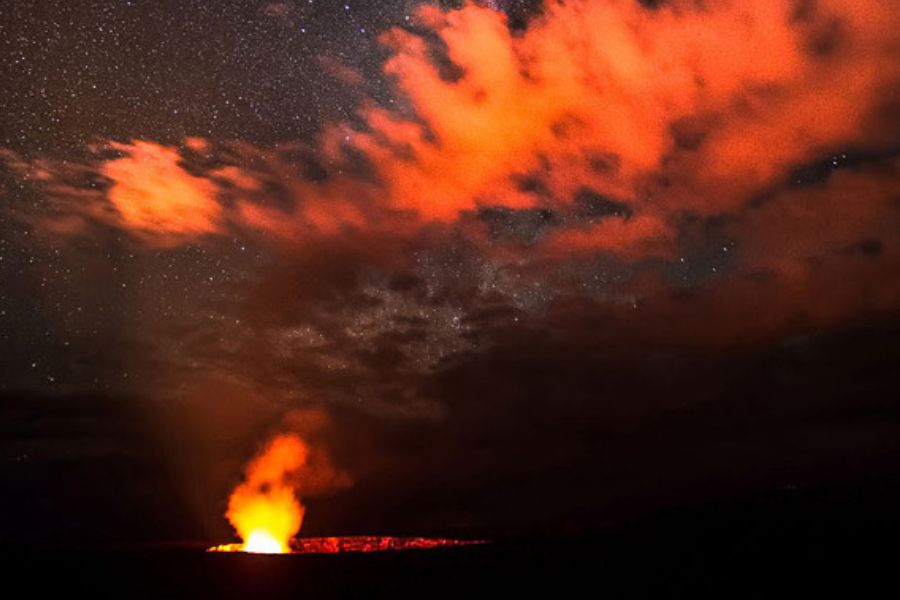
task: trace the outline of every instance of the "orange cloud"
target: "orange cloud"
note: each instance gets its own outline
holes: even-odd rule
[[[443,40],[457,76],[446,76],[425,39],[398,28],[382,36],[393,53],[384,68],[412,103],[417,119],[408,119],[371,106],[361,111],[369,130],[353,137],[351,144],[371,158],[388,190],[392,206],[415,210],[425,219],[453,220],[462,211],[488,205],[512,207],[565,204],[584,186],[630,203],[638,213],[656,213],[650,218],[664,221],[669,213],[685,209],[714,213],[734,209],[750,195],[779,181],[796,165],[849,145],[869,146],[887,141],[880,118],[885,91],[900,82],[900,28],[890,1],[864,0],[850,6],[841,2],[671,2],[654,11],[629,0],[576,0],[552,4],[520,36],[511,35],[501,13],[469,4],[453,12],[426,5],[417,16]],[[523,190],[519,182],[528,177],[541,181],[538,193]]]
[[[176,149],[136,140],[131,144],[112,144],[112,147],[125,153],[124,157],[111,160],[102,165],[100,172],[112,181],[107,197],[118,213],[124,225],[152,245],[169,246],[200,236],[218,231],[222,215],[222,208],[217,199],[217,186],[210,180],[192,175],[180,165],[180,155]]]
[[[543,245],[544,252],[557,257],[564,257],[576,254],[591,254],[600,251],[606,251],[629,257],[664,256],[671,255],[674,244],[671,232],[665,223],[652,216],[640,216],[632,219],[609,218],[585,228],[571,228],[563,229],[550,235]]]
[[[98,171],[113,182],[105,198],[89,210],[73,202],[66,204],[74,220],[56,219],[58,231],[80,231],[88,221],[100,221],[128,229],[150,246],[175,245],[237,226],[291,242],[351,230],[414,234],[429,223],[440,222],[463,229],[472,212],[487,207],[571,211],[583,189],[626,207],[629,218],[606,217],[598,221],[559,220],[550,233],[535,240],[539,250],[554,255],[598,250],[630,257],[671,254],[677,239],[677,222],[685,211],[707,216],[744,211],[750,198],[777,189],[795,166],[850,148],[876,153],[896,141],[900,126],[891,97],[900,87],[900,23],[891,0],[777,0],[762,2],[672,0],[653,10],[633,0],[572,0],[552,3],[521,32],[511,33],[502,13],[469,3],[453,11],[431,5],[418,8],[417,18],[433,37],[395,27],[381,37],[391,54],[383,67],[410,109],[394,111],[364,101],[358,112],[366,127],[332,123],[307,151],[323,172],[312,178],[276,148],[265,149],[238,142],[216,146],[201,138],[185,139],[185,157],[197,162],[189,173],[177,149],[142,141],[112,145],[126,156],[102,162]],[[55,194],[83,194],[54,180],[52,167],[31,178]],[[218,165],[204,172],[199,167],[215,155]]]
[[[855,263],[850,271],[856,274],[883,267],[885,262],[900,266],[900,248],[897,237],[900,226],[900,206],[897,202],[897,191],[900,187],[900,162],[856,171],[837,172],[820,185],[784,192],[745,212],[731,228],[731,233],[742,245],[742,268],[747,272],[770,273],[787,281],[801,281],[817,274],[824,274],[836,264]],[[878,277],[873,282],[869,293],[873,303],[880,292],[892,288],[895,297],[900,287]]]
[[[896,161],[859,170],[834,173],[827,181],[814,186],[784,191],[732,218],[724,230],[724,236],[734,241],[737,262],[722,272],[687,289],[676,289],[658,277],[648,277],[631,285],[634,296],[642,299],[639,317],[631,321],[636,337],[649,336],[653,342],[668,340],[715,345],[758,342],[794,333],[814,332],[846,322],[874,316],[895,315],[900,304],[900,206],[897,202],[897,191],[900,187],[900,164]],[[629,320],[627,308],[615,318]]]

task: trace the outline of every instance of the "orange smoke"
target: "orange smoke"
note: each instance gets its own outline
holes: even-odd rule
[[[269,442],[263,452],[248,465],[244,482],[235,489],[230,498],[226,516],[241,539],[243,544],[232,546],[224,546],[216,549],[259,553],[278,554],[290,552],[290,542],[299,531],[303,521],[304,509],[297,496],[291,479],[305,463],[308,455],[308,447],[302,439],[294,435],[279,435]]]

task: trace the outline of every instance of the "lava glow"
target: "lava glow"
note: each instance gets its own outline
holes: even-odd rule
[[[273,554],[281,554],[290,552],[290,548],[284,545],[284,543],[274,537],[268,531],[258,530],[250,534],[243,547],[244,551],[252,553]]]
[[[250,550],[249,544],[233,544],[213,547],[208,550],[214,552],[249,552],[272,553],[309,554],[365,553],[391,551],[424,550],[439,548],[481,545],[489,543],[483,540],[465,540],[437,538],[376,536],[339,536],[337,537],[297,538],[285,552],[270,552]]]
[[[231,494],[226,516],[243,542],[210,547],[209,552],[239,552],[261,554],[311,554],[360,553],[452,547],[486,543],[482,541],[413,537],[360,536],[297,538],[304,516],[304,508],[297,496],[297,492],[312,493],[326,489],[335,489],[349,484],[346,475],[335,469],[297,435],[285,434],[274,437],[263,450],[247,467],[244,480]]]
[[[274,438],[260,455],[248,465],[244,482],[235,489],[230,498],[226,516],[244,543],[219,546],[211,550],[220,551],[238,551],[254,553],[282,554],[291,552],[290,540],[299,532],[304,514],[304,509],[297,497],[292,479],[307,460],[308,448],[302,439],[294,435],[282,435]]]

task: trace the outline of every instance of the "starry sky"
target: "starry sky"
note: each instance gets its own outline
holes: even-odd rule
[[[326,424],[310,434],[354,480],[352,486],[311,501],[304,533],[512,533],[588,529],[681,503],[885,477],[898,465],[900,332],[900,24],[889,0],[782,0],[766,3],[608,0],[456,2],[384,1],[24,1],[0,7],[0,465],[15,494],[2,499],[0,541],[220,539],[229,534],[220,514],[244,462],[273,430],[303,429],[304,414],[322,414]]]

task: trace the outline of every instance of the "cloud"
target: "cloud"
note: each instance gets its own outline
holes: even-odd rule
[[[410,101],[416,118],[408,119],[371,106],[362,110],[369,129],[351,140],[374,163],[396,206],[413,209],[427,219],[453,219],[462,211],[489,204],[514,208],[568,204],[584,185],[628,203],[636,212],[662,219],[683,209],[715,214],[737,208],[753,194],[781,181],[794,166],[847,146],[876,146],[890,138],[883,134],[885,93],[898,87],[898,36],[886,24],[895,19],[889,3],[876,0],[847,5],[837,2],[708,3],[673,2],[652,10],[633,1],[551,3],[519,36],[510,32],[501,13],[469,4],[454,12],[423,6],[417,16],[440,40],[446,57],[436,61],[434,43],[409,31],[395,28],[382,37],[393,54],[384,67]],[[516,184],[529,177],[532,190]]]
[[[220,201],[220,186],[212,177],[241,182],[247,181],[238,172],[228,171],[195,175],[188,171],[178,149],[147,141],[136,140],[126,144],[111,142],[92,148],[92,158],[87,160],[42,158],[27,159],[9,151],[5,153],[6,163],[20,179],[32,185],[42,198],[30,208],[18,210],[18,217],[35,226],[38,232],[61,238],[89,235],[101,226],[129,233],[139,245],[151,248],[180,246],[226,230],[225,210]],[[205,147],[205,140],[189,137],[185,146],[199,150]]]
[[[329,124],[317,142],[302,148],[308,168],[299,170],[283,150],[257,148],[238,142],[218,147],[201,138],[187,138],[183,151],[145,141],[109,145],[126,155],[100,163],[96,170],[111,181],[105,200],[114,210],[114,222],[151,245],[168,245],[247,227],[292,242],[311,232],[331,234],[348,229],[380,231],[439,222],[460,224],[472,213],[487,209],[571,211],[585,188],[627,208],[628,213],[594,224],[561,219],[543,247],[551,253],[594,250],[627,256],[674,254],[678,220],[684,212],[713,216],[743,210],[753,198],[781,186],[796,167],[848,149],[873,153],[889,149],[900,128],[891,94],[900,87],[900,38],[890,2],[866,0],[849,5],[832,0],[755,3],[672,1],[653,8],[629,1],[578,0],[549,4],[521,30],[512,32],[501,12],[469,3],[453,11],[426,4],[417,10],[418,28],[389,30],[380,38],[391,53],[383,68],[407,108],[390,110],[365,100],[358,109],[364,127],[343,123]],[[333,69],[352,77],[340,64]],[[212,166],[213,157],[228,164]]]
[[[328,123],[316,141],[268,146],[191,137],[178,147],[143,141],[103,144],[82,162],[5,155],[6,163],[42,197],[41,211],[22,208],[19,215],[52,237],[79,237],[101,227],[130,232],[136,245],[159,250],[218,237],[253,240],[276,258],[248,284],[239,303],[248,323],[278,329],[278,352],[299,342],[292,335],[307,325],[330,342],[306,357],[320,367],[352,364],[369,375],[388,364],[408,375],[472,347],[482,328],[553,310],[554,303],[581,297],[623,321],[637,336],[656,329],[676,340],[760,339],[785,331],[896,308],[900,301],[889,283],[896,270],[896,142],[900,129],[894,97],[900,81],[900,37],[891,4],[883,0],[748,3],[671,1],[652,8],[638,2],[577,0],[549,3],[523,27],[511,31],[502,13],[470,3],[452,11],[429,5],[418,8],[415,27],[390,29],[381,38],[390,55],[383,67],[400,100],[390,110],[372,101],[361,102],[358,122]],[[457,330],[410,326],[431,314],[459,320]],[[827,166],[811,181],[797,182],[796,169],[823,164]],[[828,286],[830,277],[844,281],[843,292]],[[764,322],[750,325],[765,303]],[[623,316],[639,308],[640,320]]]
[[[222,209],[217,198],[217,186],[210,180],[190,174],[180,163],[180,156],[177,150],[148,142],[136,141],[131,144],[112,144],[112,148],[124,152],[125,156],[104,162],[99,171],[112,182],[106,196],[121,218],[122,225],[147,240],[148,244],[167,246],[219,231]]]

